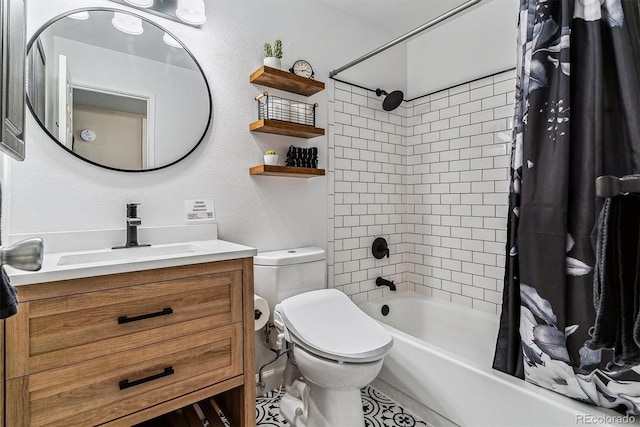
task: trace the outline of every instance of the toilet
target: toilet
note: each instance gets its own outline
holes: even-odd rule
[[[307,247],[287,250],[260,253],[254,257],[254,279],[255,293],[268,301],[273,310],[272,320],[279,334],[278,340],[285,340],[291,352],[289,356],[297,366],[302,376],[289,385],[280,403],[281,414],[290,425],[298,427],[364,426],[364,418],[360,394],[360,389],[372,381],[380,371],[385,356],[393,344],[392,337],[386,329],[362,311],[343,293],[335,289],[326,289],[326,262],[324,249]]]

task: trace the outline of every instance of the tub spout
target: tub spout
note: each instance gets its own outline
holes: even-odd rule
[[[389,287],[391,291],[396,291],[396,287],[393,281],[390,281],[385,279],[381,277],[378,277],[375,282],[377,286],[387,286]]]

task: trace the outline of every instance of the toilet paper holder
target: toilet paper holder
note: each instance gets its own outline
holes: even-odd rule
[[[268,323],[270,315],[270,308],[268,303],[266,300],[255,294],[254,295],[254,330],[257,331],[264,328]]]

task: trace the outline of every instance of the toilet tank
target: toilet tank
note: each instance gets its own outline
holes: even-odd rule
[[[284,250],[258,253],[254,258],[254,293],[267,300],[272,311],[277,303],[291,296],[309,291],[326,288],[326,261],[325,252],[322,248],[312,247],[306,247]]]

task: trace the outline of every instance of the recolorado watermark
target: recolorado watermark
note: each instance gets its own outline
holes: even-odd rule
[[[576,424],[593,425],[616,424],[632,424],[636,422],[636,417],[631,415],[620,415],[616,416],[604,415],[580,414],[576,414]]]

